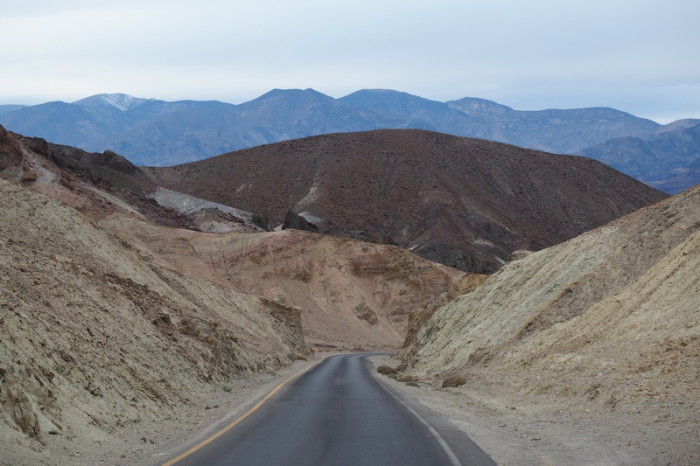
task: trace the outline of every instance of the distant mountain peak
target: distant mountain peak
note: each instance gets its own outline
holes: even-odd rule
[[[393,95],[411,95],[405,92],[390,89],[378,88],[373,88],[369,89],[362,89],[348,95],[363,94],[373,94],[378,95],[376,94]]]
[[[337,100],[358,107],[386,111],[411,112],[428,108],[442,112],[449,109],[447,104],[441,102],[428,99],[405,92],[386,89],[362,89]]]
[[[77,101],[72,103],[77,105],[90,106],[110,106],[118,109],[122,111],[127,111],[143,103],[154,99],[137,98],[123,93],[108,94],[98,94]]]
[[[513,108],[493,101],[481,98],[471,97],[466,97],[458,100],[448,101],[447,104],[453,107],[458,108],[465,109],[469,108],[476,109],[484,109],[488,108],[495,109],[502,109],[508,111],[513,111]]]
[[[310,88],[306,89],[274,89],[249,102],[240,105],[244,108],[259,105],[267,105],[271,104],[276,105],[282,103],[286,105],[295,105],[322,102],[336,101],[331,97]]]
[[[310,96],[310,95],[323,97],[330,98],[330,97],[315,90],[311,88],[303,89],[282,89],[276,88],[259,97],[258,99],[268,98],[272,97],[289,96],[300,96],[305,95]]]
[[[376,88],[374,89],[363,89],[352,93],[340,99],[341,100],[349,101],[363,99],[363,100],[370,99],[405,99],[409,100],[412,99],[416,100],[429,101],[430,99],[423,98],[406,92],[389,89]]]

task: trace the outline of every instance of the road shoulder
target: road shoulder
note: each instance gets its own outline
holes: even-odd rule
[[[462,432],[466,434],[498,464],[538,465],[573,464],[634,464],[635,457],[629,455],[629,448],[614,442],[605,442],[601,437],[598,423],[586,423],[564,419],[563,416],[527,408],[510,400],[483,398],[483,394],[470,393],[459,389],[435,389],[430,381],[419,381],[408,384],[377,373],[378,379],[409,400],[413,399],[427,410],[431,410],[448,420]],[[397,366],[399,361],[388,356],[369,358],[376,368],[382,365]]]
[[[306,370],[327,358],[340,353],[322,352],[314,355],[307,360],[297,360],[293,364],[273,373],[254,374],[235,380],[224,386],[213,387],[206,393],[195,395],[191,404],[183,405],[177,417],[166,423],[136,425],[131,433],[113,437],[113,442],[93,450],[85,448],[80,459],[91,464],[105,463],[132,466],[159,465],[207,439],[243,415],[284,381]]]

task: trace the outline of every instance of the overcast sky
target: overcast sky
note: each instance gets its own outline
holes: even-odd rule
[[[191,99],[244,103],[274,88],[311,88],[336,98],[363,88],[390,88],[441,101],[470,97],[486,98],[522,110],[608,106],[662,122],[687,117],[700,118],[700,1],[696,0],[347,0],[127,0],[111,1],[89,0],[4,0],[0,13],[0,103],[34,104],[52,100],[71,101],[98,93],[123,93],[166,100]]]

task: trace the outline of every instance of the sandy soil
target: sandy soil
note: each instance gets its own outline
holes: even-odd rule
[[[226,391],[217,389],[200,395],[198,402],[183,407],[176,421],[167,424],[157,423],[142,426],[138,431],[116,438],[109,451],[100,448],[83,457],[91,462],[140,466],[160,464],[181,453],[185,446],[193,446],[209,437],[243,414],[278,385],[285,380],[320,362],[327,357],[337,353],[318,353],[305,360],[298,360],[292,365],[273,373],[251,375],[228,386]]]
[[[188,277],[159,266],[124,242],[102,230],[86,215],[0,178],[0,385],[0,458],[11,464],[31,464],[70,458],[72,445],[108,444],[120,432],[130,432],[145,424],[177,419],[180,406],[197,402],[199,394],[237,381],[249,374],[283,367],[291,363],[289,355],[307,351],[301,332],[301,317],[293,310],[204,280]],[[18,460],[26,453],[32,461]]]
[[[400,392],[416,399],[425,406],[444,416],[473,440],[500,465],[694,465],[700,463],[700,419],[696,418],[694,402],[680,397],[663,400],[649,400],[642,405],[601,406],[589,400],[556,400],[546,397],[515,395],[496,384],[483,384],[478,380],[470,380],[464,387],[439,389],[430,378],[421,380],[418,387],[410,386],[387,377],[387,381]],[[373,357],[374,364],[396,366],[399,360],[388,357]]]
[[[447,418],[457,427],[468,435],[500,465],[626,465],[697,464],[698,456],[679,459],[678,454],[689,449],[682,443],[698,431],[683,432],[682,421],[691,415],[683,404],[677,404],[673,418],[665,416],[668,407],[647,405],[644,411],[624,409],[605,412],[588,403],[558,405],[531,398],[514,399],[495,386],[480,386],[476,381],[461,388],[438,389],[426,380],[420,381],[417,388],[387,377],[386,381],[400,392]],[[225,391],[217,387],[201,393],[190,403],[180,407],[177,418],[167,423],[144,422],[128,432],[116,433],[108,439],[91,443],[79,442],[63,448],[59,455],[50,459],[38,454],[25,453],[21,459],[24,464],[50,465],[67,464],[106,464],[143,466],[160,464],[182,451],[184,447],[202,441],[242,414],[285,379],[336,353],[319,353],[305,361],[301,360],[275,374],[258,374],[236,381]],[[384,364],[396,366],[399,360],[388,357],[372,357],[372,362],[377,366]],[[11,461],[0,459],[0,465],[16,465],[16,457]]]

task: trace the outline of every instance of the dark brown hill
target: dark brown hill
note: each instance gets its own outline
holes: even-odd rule
[[[512,251],[519,249],[537,250],[564,241],[667,196],[592,159],[539,152],[503,144],[418,130],[381,130],[368,132],[326,135],[279,143],[233,152],[202,161],[173,167],[143,169],[160,185],[206,199],[240,208],[268,218],[270,228],[282,224],[288,211],[295,212],[315,225],[323,233],[399,245],[427,258],[471,272],[492,272],[500,267]]]

